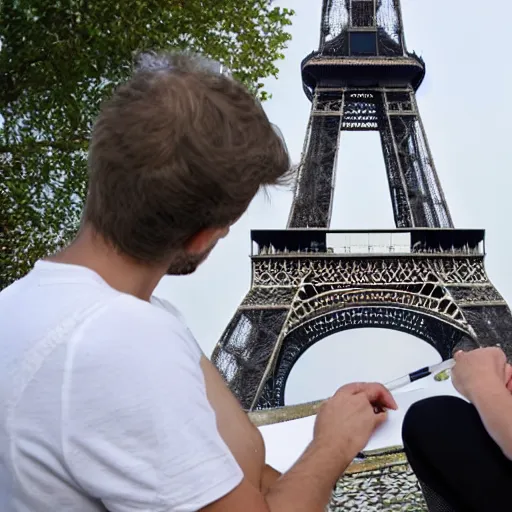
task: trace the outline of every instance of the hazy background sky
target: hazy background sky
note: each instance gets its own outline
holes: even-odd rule
[[[512,17],[512,1],[504,0],[483,3],[478,0],[402,0],[407,46],[426,59],[427,76],[418,93],[418,102],[437,168],[456,226],[460,228],[485,228],[487,232],[487,270],[491,279],[508,301],[512,301],[512,281],[509,275],[510,243],[509,222],[512,217],[510,120],[512,116],[509,30]],[[195,274],[187,277],[165,278],[155,293],[171,301],[183,312],[205,353],[209,355],[250,286],[250,229],[285,229],[291,200],[291,192],[272,190],[269,199],[263,193],[256,197],[248,211]],[[329,396],[339,385],[352,380],[388,380],[440,359],[435,350],[420,340],[398,332],[366,329],[347,331],[322,340],[304,354],[292,371],[286,391],[287,404]],[[331,228],[394,228],[390,198],[378,132],[343,132],[341,140]],[[299,162],[311,105],[301,89],[300,61],[318,46],[322,0],[281,0],[277,4],[295,9],[296,13],[291,31],[293,36],[280,67],[279,79],[267,81],[267,88],[274,97],[264,105],[270,119],[279,126],[285,137],[294,162]]]

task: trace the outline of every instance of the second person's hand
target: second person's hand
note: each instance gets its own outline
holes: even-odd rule
[[[458,351],[454,356],[456,363],[452,371],[452,382],[457,390],[470,401],[474,403],[479,398],[483,398],[494,389],[506,387],[509,391],[512,390],[512,368],[507,362],[504,352],[499,347],[489,347],[476,349],[468,352]]]

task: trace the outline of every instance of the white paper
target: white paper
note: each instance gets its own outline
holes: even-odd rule
[[[376,431],[370,440],[365,449],[367,451],[393,446],[402,445],[401,431],[403,420],[407,411],[411,405],[425,398],[441,395],[449,395],[463,398],[456,390],[450,380],[438,382],[431,376],[396,391],[393,395],[399,407],[397,411],[389,410],[387,421],[380,427]]]
[[[440,395],[449,395],[461,397],[454,387],[450,380],[438,382],[431,376],[396,391],[394,397],[399,407],[398,411],[389,411],[387,421],[375,432],[365,449],[366,451],[385,448],[392,446],[402,445],[401,430],[403,419],[407,411],[412,404],[424,398]],[[312,439],[316,416],[312,416],[293,421],[260,427],[266,446],[267,462],[278,470],[283,472],[287,470],[295,463]]]

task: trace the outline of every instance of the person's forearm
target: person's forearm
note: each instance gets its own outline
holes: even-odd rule
[[[499,446],[507,458],[512,459],[512,396],[508,390],[502,386],[497,385],[487,389],[484,388],[474,397],[473,402],[478,411],[486,429],[490,435]]]
[[[331,448],[322,446],[312,442],[301,457],[293,467],[279,478],[266,494],[265,499],[271,512],[324,512],[329,501],[335,485],[340,476],[352,461],[350,457],[337,453]]]
[[[277,481],[282,475],[279,471],[275,470],[271,465],[266,464],[263,469],[262,473],[261,482],[261,493],[265,494],[275,485]]]

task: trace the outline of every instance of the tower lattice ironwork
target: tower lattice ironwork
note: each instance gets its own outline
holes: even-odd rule
[[[213,360],[245,408],[250,410],[284,405],[284,389],[291,370],[301,354],[320,339],[346,329],[369,327],[387,328],[410,333],[433,345],[445,360],[457,346],[486,346],[500,343],[511,356],[512,317],[506,302],[489,280],[484,267],[484,230],[455,230],[437,174],[417,105],[415,93],[425,76],[425,62],[406,48],[399,0],[323,0],[320,48],[306,57],[301,65],[304,91],[312,103],[312,107],[287,230],[252,231],[252,285],[214,351]],[[380,133],[396,228],[388,231],[343,231],[330,229],[336,161],[341,131],[376,130]]]

